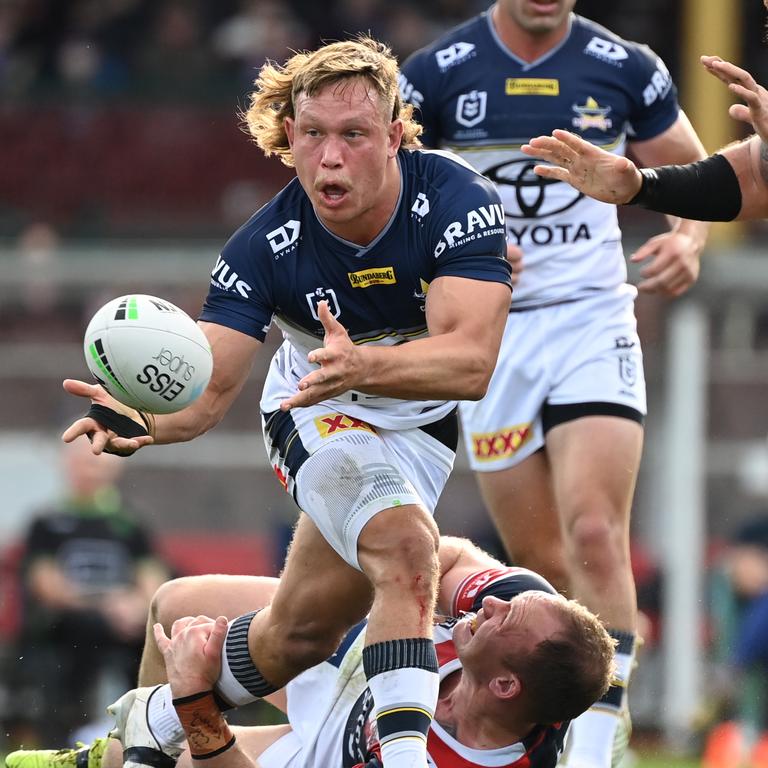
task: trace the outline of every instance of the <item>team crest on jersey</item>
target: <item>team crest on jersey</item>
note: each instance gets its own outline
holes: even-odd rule
[[[458,97],[456,111],[456,119],[458,123],[466,127],[474,127],[483,121],[486,115],[487,99],[487,92],[474,90],[466,94],[462,94]]]
[[[322,301],[327,301],[330,312],[334,318],[338,318],[341,313],[340,307],[338,303],[335,291],[332,289],[319,287],[313,292],[305,294],[307,300],[310,308],[311,313],[314,319],[319,321],[318,309],[318,304]]]
[[[533,437],[532,424],[527,424],[507,427],[493,433],[472,433],[471,437],[473,453],[477,461],[490,462],[507,458],[513,455]]]
[[[594,36],[583,51],[583,52],[600,60],[618,67],[623,67],[622,62],[628,58],[628,52],[624,47],[615,42]]]
[[[577,113],[577,117],[572,118],[572,125],[576,128],[583,132],[592,128],[600,130],[604,132],[612,127],[612,120],[606,116],[611,112],[611,107],[601,107],[594,98],[588,97],[584,105],[573,104],[572,109]]]
[[[285,224],[270,232],[266,236],[274,254],[277,254],[286,249],[297,241],[300,233],[301,223],[296,220],[288,220]]]
[[[635,345],[635,342],[623,336],[615,338],[615,347],[618,352],[619,370],[619,374],[622,381],[628,386],[633,387],[637,382],[638,369],[636,361],[633,356],[631,351]]]
[[[463,62],[475,55],[475,44],[464,42],[457,42],[447,48],[439,50],[435,53],[436,61],[441,71],[445,71],[450,68]]]
[[[375,428],[366,422],[338,413],[331,413],[324,416],[315,418],[314,422],[319,434],[323,439],[334,435],[340,432],[346,432],[352,430],[362,431],[374,434],[377,434]]]
[[[395,284],[397,281],[395,275],[394,266],[371,268],[350,273],[348,273],[348,277],[353,288],[366,288],[375,285],[380,285]]]
[[[505,85],[505,95],[516,96],[520,95],[525,96],[537,95],[544,96],[555,96],[559,95],[559,79],[531,78],[507,78]]]

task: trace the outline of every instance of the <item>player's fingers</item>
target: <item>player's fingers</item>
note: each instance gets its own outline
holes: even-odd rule
[[[99,384],[95,384],[73,379],[65,379],[62,383],[63,388],[70,394],[82,397],[92,398],[99,392],[100,388]]]
[[[559,181],[570,183],[570,172],[567,170],[558,166],[535,165],[533,169],[534,173],[543,178],[555,179]]]
[[[87,417],[83,417],[72,424],[62,433],[62,440],[66,443],[72,442],[77,438],[99,429],[99,425],[91,418]]]
[[[729,88],[736,96],[745,101],[748,105],[754,109],[756,108],[760,108],[761,104],[760,94],[736,83],[729,84]]]
[[[228,626],[228,622],[227,618],[223,616],[219,616],[215,620],[206,644],[206,654],[215,657],[219,657],[223,648],[227,633]]]
[[[323,300],[318,305],[318,316],[326,332],[330,334],[340,329],[343,330],[343,326],[338,322],[331,312],[327,301]]]
[[[562,129],[554,129],[553,136],[557,138],[562,144],[573,152],[575,157],[591,151],[595,148],[588,142],[587,142],[577,135]]]
[[[163,655],[170,645],[170,639],[166,634],[164,629],[161,623],[155,623],[153,626],[153,633],[156,644],[161,653]]]
[[[739,104],[730,105],[728,112],[733,119],[751,124],[752,122],[752,114],[747,106]]]

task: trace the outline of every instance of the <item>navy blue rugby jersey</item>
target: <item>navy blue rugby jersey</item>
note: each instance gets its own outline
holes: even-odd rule
[[[676,89],[663,62],[646,46],[626,41],[596,23],[572,13],[566,38],[541,58],[529,63],[515,56],[498,38],[489,13],[482,13],[411,56],[402,66],[401,87],[404,98],[418,108],[416,114],[425,127],[424,142],[428,146],[452,149],[498,185],[505,209],[508,240],[524,250],[524,268],[515,289],[514,306],[539,305],[560,301],[597,289],[610,289],[627,281],[615,207],[585,197],[565,183],[542,179],[533,173],[534,159],[522,154],[518,149],[531,138],[562,127],[608,150],[623,155],[627,140],[646,140],[659,136],[676,122],[679,112]]]
[[[274,317],[289,345],[290,361],[284,368],[296,382],[315,367],[307,363],[306,354],[322,345],[324,331],[317,314],[318,302],[327,299],[331,312],[347,330],[354,344],[394,345],[428,335],[425,314],[425,302],[430,283],[439,276],[453,276],[511,284],[509,265],[504,257],[506,252],[503,209],[495,185],[447,152],[401,151],[398,155],[401,172],[401,196],[388,224],[369,246],[360,246],[334,235],[321,223],[297,178],[293,180],[231,237],[214,266],[209,293],[199,319],[220,324],[263,340]],[[405,426],[411,421],[431,421],[417,414],[431,410],[432,420],[440,415],[442,402],[422,401],[416,408],[401,400],[361,395],[359,399],[369,407],[385,407],[402,418],[370,420],[380,426]]]

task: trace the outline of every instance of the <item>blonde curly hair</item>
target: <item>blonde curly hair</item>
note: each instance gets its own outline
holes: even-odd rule
[[[297,52],[281,66],[269,61],[262,67],[254,84],[255,90],[250,94],[248,109],[242,113],[245,129],[266,156],[277,155],[286,166],[294,166],[293,158],[284,126],[285,118],[295,116],[294,107],[297,96],[302,93],[312,96],[329,84],[353,78],[364,78],[392,115],[392,120],[401,119],[404,125],[401,147],[411,149],[420,147],[421,126],[413,119],[413,106],[403,103],[398,86],[399,68],[390,48],[366,35],[361,35],[357,39],[327,44],[312,52]]]

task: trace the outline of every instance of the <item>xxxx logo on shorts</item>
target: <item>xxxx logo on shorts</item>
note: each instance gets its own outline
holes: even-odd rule
[[[376,434],[375,428],[366,422],[339,413],[335,413],[313,419],[321,437],[329,437],[339,432],[351,430],[358,430]]]
[[[516,453],[534,435],[530,424],[520,425],[503,429],[492,433],[471,433],[474,457],[480,461],[494,461],[509,457]]]

